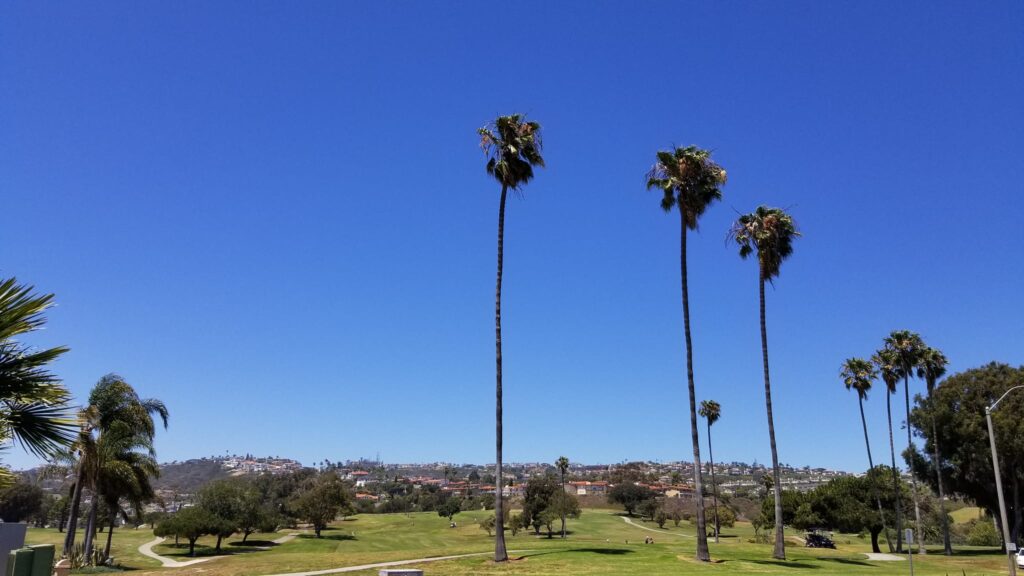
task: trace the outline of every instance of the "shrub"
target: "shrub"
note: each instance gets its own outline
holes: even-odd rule
[[[988,521],[980,520],[972,520],[973,525],[969,528],[967,539],[969,545],[976,546],[1000,546],[1002,542],[1000,537],[992,523]]]

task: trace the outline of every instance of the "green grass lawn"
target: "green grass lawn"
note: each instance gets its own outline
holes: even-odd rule
[[[981,509],[977,507],[965,507],[955,510],[950,513],[950,516],[955,523],[966,523],[972,520],[981,518]]]
[[[746,523],[726,531],[720,544],[710,544],[714,562],[707,564],[693,560],[695,543],[693,527],[666,525],[665,531],[654,533],[626,523],[617,513],[605,510],[587,510],[579,520],[569,521],[570,538],[563,540],[520,532],[515,538],[508,534],[508,546],[515,561],[498,566],[483,556],[421,565],[428,575],[502,574],[531,576],[577,574],[742,574],[873,574],[878,576],[908,573],[907,562],[867,562],[862,553],[870,550],[870,543],[853,535],[837,535],[838,550],[807,549],[795,543],[786,549],[789,560],[781,563],[771,558],[771,545],[750,543],[754,533]],[[268,550],[237,546],[241,537],[226,540],[224,548],[232,554],[185,568],[163,569],[133,550],[153,538],[150,531],[120,530],[114,533],[114,556],[137,576],[157,574],[220,576],[250,576],[325,569],[396,560],[491,551],[494,543],[475,523],[488,512],[463,512],[456,517],[458,528],[450,528],[447,520],[432,513],[357,516],[336,524],[317,539],[310,533]],[[914,559],[916,575],[928,576],[997,574],[1006,568],[1002,557],[996,550],[958,548],[955,556],[948,558],[936,553]],[[59,542],[61,535],[52,530],[30,530],[31,543]],[[155,551],[181,560],[188,550],[163,543]],[[196,552],[207,555],[214,539],[204,538]],[[281,535],[251,535],[250,540],[266,542]],[[647,535],[656,539],[654,544],[642,543]],[[638,524],[657,530],[655,525],[634,520]],[[378,574],[375,569],[360,574]]]

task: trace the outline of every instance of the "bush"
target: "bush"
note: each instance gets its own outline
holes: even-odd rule
[[[976,546],[1001,546],[1002,542],[1001,538],[993,525],[990,521],[982,520],[971,520],[972,524],[968,531],[967,541],[969,545]]]

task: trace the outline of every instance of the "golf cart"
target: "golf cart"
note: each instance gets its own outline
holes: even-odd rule
[[[828,548],[835,549],[836,547],[832,539],[821,529],[813,529],[805,535],[806,547],[813,548]]]

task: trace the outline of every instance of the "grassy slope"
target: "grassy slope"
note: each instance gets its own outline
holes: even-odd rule
[[[594,574],[791,574],[802,568],[817,575],[840,574],[874,574],[880,576],[907,572],[906,562],[866,562],[860,553],[870,549],[869,544],[853,536],[838,536],[839,550],[811,550],[795,545],[786,551],[792,560],[782,564],[771,559],[771,546],[748,543],[753,534],[747,524],[727,531],[720,545],[711,544],[715,564],[702,564],[692,560],[695,546],[692,526],[667,527],[667,533],[653,533],[626,524],[621,517],[603,510],[587,510],[579,521],[570,521],[571,534],[568,540],[540,538],[522,532],[508,540],[510,550],[524,559],[498,566],[481,557],[422,565],[430,575],[510,574],[535,575]],[[319,540],[307,535],[270,550],[240,553],[181,569],[152,569],[157,563],[126,551],[151,539],[151,533],[131,530],[115,532],[115,554],[125,565],[140,569],[134,575],[161,574],[219,576],[247,576],[332,568],[385,561],[489,551],[493,542],[474,522],[485,514],[481,511],[457,515],[458,528],[449,528],[446,520],[432,513],[360,516],[337,524]],[[937,554],[915,559],[916,573],[923,576],[961,574],[961,568],[969,575],[994,574],[1003,566],[1002,557],[991,550],[965,550],[950,559]],[[32,530],[29,539],[35,542],[60,539],[54,531]],[[171,555],[183,553],[168,546],[159,546],[157,552]],[[645,536],[655,537],[656,544],[643,545]],[[264,534],[251,537],[258,540],[271,539]],[[212,540],[204,539],[201,544],[212,545]],[[362,574],[377,574],[376,569]],[[225,549],[239,550],[229,544]]]

